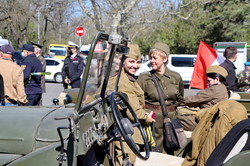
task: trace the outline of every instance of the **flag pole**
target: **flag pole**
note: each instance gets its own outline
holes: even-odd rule
[[[188,95],[186,96],[189,96],[191,91],[191,86],[189,84],[188,91]]]

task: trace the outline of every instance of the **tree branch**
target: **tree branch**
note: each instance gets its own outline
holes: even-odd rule
[[[82,0],[78,0],[78,1],[83,12],[84,13],[90,18],[94,20],[95,19],[93,15],[88,11],[84,5]]]

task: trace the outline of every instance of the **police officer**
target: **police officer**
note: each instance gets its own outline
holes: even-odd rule
[[[22,68],[12,61],[12,54],[14,51],[12,46],[8,44],[7,44],[0,47],[0,75],[2,75],[3,79],[3,84],[5,85],[0,85],[2,87],[4,87],[4,91],[1,93],[4,93],[4,99],[0,105],[1,106],[5,105],[6,106],[11,106],[24,105],[28,102],[26,98],[26,95],[24,89],[23,77],[23,72]]]
[[[63,84],[65,89],[76,88],[80,88],[81,80],[80,82],[84,66],[84,62],[83,58],[79,56],[77,52],[78,48],[78,46],[76,45],[70,45],[69,48],[69,56],[66,57],[64,61],[64,64],[62,68],[62,72]]]
[[[161,109],[159,95],[152,79],[154,74],[159,81],[162,87],[163,91],[163,97],[165,101],[167,108],[168,112],[175,112],[175,107],[182,103],[184,92],[184,88],[182,80],[180,74],[170,70],[168,68],[166,65],[170,51],[169,46],[164,43],[157,42],[149,52],[150,59],[150,63],[152,70],[148,72],[141,73],[138,78],[137,81],[140,86],[144,92],[146,105],[145,106],[146,110],[154,111],[156,114],[155,132],[156,142],[158,150],[163,153],[172,153],[172,150],[166,149],[165,144],[164,146],[163,123],[162,111]]]
[[[31,42],[34,48],[34,53],[39,60],[42,64],[43,67],[42,70],[43,73],[41,73],[41,82],[42,92],[44,93],[46,92],[45,79],[45,74],[44,74],[46,71],[46,61],[43,55],[42,54],[42,48],[43,46],[37,43],[33,42]],[[39,103],[39,105],[42,105],[42,97]]]
[[[30,44],[25,44],[20,48],[19,49],[23,51],[24,57],[21,62],[21,67],[23,68],[24,76],[25,91],[27,96],[28,102],[26,105],[27,106],[35,106],[39,104],[42,95],[41,80],[41,75],[37,74],[41,72],[42,72],[42,64],[38,59],[34,53],[34,47]]]
[[[147,113],[144,109],[145,104],[144,97],[144,93],[136,81],[135,77],[134,75],[139,68],[141,64],[141,60],[139,46],[135,44],[131,44],[128,46],[130,49],[128,56],[127,54],[124,61],[122,69],[118,86],[118,92],[122,92],[127,94],[129,103],[135,112],[135,113],[140,121],[145,125],[155,121],[152,117],[151,118],[153,112]],[[121,166],[123,163],[122,151],[121,149],[120,142],[116,140],[115,144],[116,158],[116,165],[120,165]],[[127,153],[130,163],[134,164],[135,160],[135,155],[130,149],[127,144],[123,141],[124,151]],[[134,128],[135,131],[132,137],[137,145],[143,145],[143,140],[138,129]],[[109,82],[108,88],[110,89],[114,89],[117,76],[113,77]],[[127,114],[127,115],[131,121],[134,118],[129,114]]]

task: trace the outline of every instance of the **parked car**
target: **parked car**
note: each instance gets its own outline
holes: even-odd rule
[[[45,80],[50,81],[54,81],[58,83],[62,83],[63,82],[62,77],[61,71],[63,66],[63,60],[58,59],[54,58],[45,58],[46,62],[46,72],[50,72],[51,74],[49,75],[45,75]]]
[[[7,39],[3,39],[0,35],[0,46],[7,44],[11,44],[11,42]]]

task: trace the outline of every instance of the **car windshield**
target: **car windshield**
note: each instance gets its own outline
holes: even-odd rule
[[[94,53],[95,47],[96,45],[91,47],[94,47],[88,56],[86,65],[83,76],[83,82],[81,86],[80,91],[79,93],[82,98],[82,99],[81,103],[77,103],[77,105],[80,105],[84,107],[84,106],[97,99],[100,97],[105,97],[103,96],[99,96],[106,92],[106,88],[109,78],[114,76],[117,72],[119,68],[119,58],[118,54],[115,50],[117,49],[118,45],[110,43],[106,40],[101,39],[103,40],[99,40],[95,42],[98,43],[102,43],[103,48],[105,48],[103,52],[98,53]]]
[[[195,61],[196,61],[196,57],[172,57],[172,65],[176,67],[194,67]]]
[[[60,63],[54,60],[50,60],[46,59],[46,65],[49,66],[55,66],[59,64]]]
[[[50,52],[55,53],[55,55],[60,56],[65,56],[66,52],[66,50],[60,50],[50,49]]]

